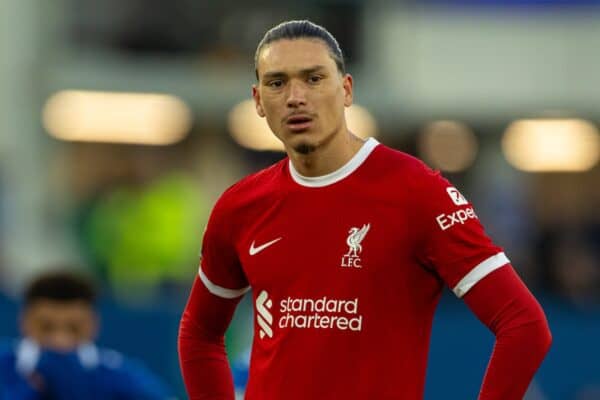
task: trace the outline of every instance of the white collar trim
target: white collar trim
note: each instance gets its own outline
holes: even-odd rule
[[[288,160],[290,173],[294,181],[300,185],[308,187],[322,187],[330,185],[344,179],[357,169],[368,157],[379,143],[375,138],[369,138],[362,146],[356,154],[344,165],[337,170],[325,175],[313,177],[307,177],[300,174],[294,167],[290,159],[289,162]]]

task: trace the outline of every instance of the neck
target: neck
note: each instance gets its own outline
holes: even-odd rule
[[[344,131],[334,135],[323,142],[318,144],[314,150],[307,154],[300,153],[293,150],[288,150],[288,155],[294,167],[299,174],[308,177],[322,176],[328,174],[337,170],[347,163],[360,149],[365,142],[346,129]]]

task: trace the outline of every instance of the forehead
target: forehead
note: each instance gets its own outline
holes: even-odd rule
[[[337,68],[335,63],[326,44],[322,40],[316,39],[283,39],[271,43],[261,50],[258,59],[257,66],[260,74],[276,71],[281,72],[292,73],[295,71],[312,67],[316,65],[321,65],[335,69]]]
[[[66,318],[76,318],[74,319],[93,317],[95,312],[91,305],[83,301],[71,301],[65,302],[49,300],[38,300],[28,306],[24,313],[31,318],[39,318],[56,320]]]

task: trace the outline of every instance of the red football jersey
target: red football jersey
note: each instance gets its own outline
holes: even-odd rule
[[[380,144],[374,139],[369,139],[348,163],[333,173],[319,177],[302,177],[286,159],[237,183],[224,193],[213,210],[203,241],[200,277],[210,292],[220,297],[235,298],[252,288],[255,310],[255,328],[246,398],[251,400],[310,399],[422,399],[432,320],[444,283],[460,297],[490,272],[509,263],[501,248],[494,246],[486,235],[471,204],[446,180],[413,157]]]

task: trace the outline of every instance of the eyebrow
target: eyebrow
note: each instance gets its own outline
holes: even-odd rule
[[[326,67],[322,65],[317,65],[302,69],[299,72],[300,75],[307,75],[325,69]],[[267,72],[263,74],[262,78],[265,79],[279,78],[288,76],[288,74],[284,72],[280,71],[270,71],[272,72]]]

